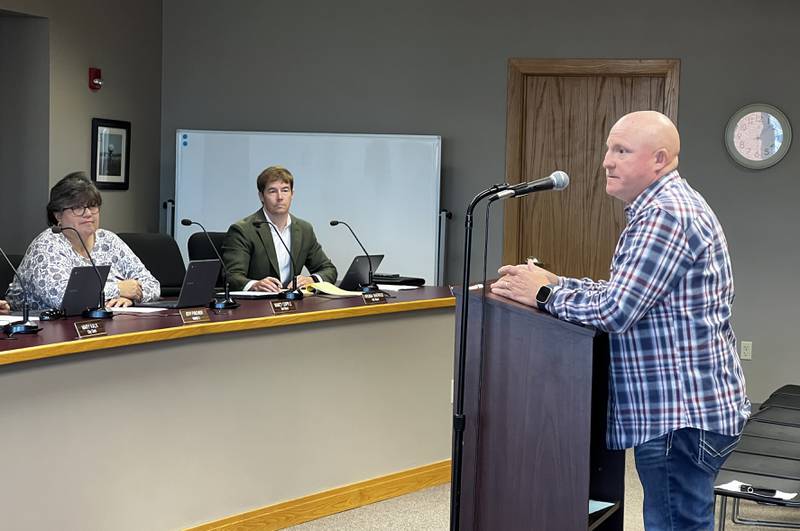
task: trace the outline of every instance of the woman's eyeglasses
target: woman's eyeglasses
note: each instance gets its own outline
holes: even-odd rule
[[[92,206],[81,206],[69,207],[63,210],[70,210],[74,216],[84,216],[88,210],[91,214],[95,214],[99,212],[100,207],[97,204]]]

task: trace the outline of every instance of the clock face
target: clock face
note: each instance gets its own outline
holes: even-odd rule
[[[756,161],[766,160],[777,153],[783,141],[783,129],[776,117],[766,112],[751,112],[740,119],[737,123],[734,130],[734,146],[741,155],[749,160]]]
[[[791,141],[791,128],[785,115],[776,108],[765,104],[752,104],[744,107],[735,113],[728,122],[725,134],[725,143],[728,150],[735,161],[744,166],[755,169],[762,169],[776,164],[787,152]]]

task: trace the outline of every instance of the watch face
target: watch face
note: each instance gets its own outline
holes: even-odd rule
[[[537,302],[541,304],[546,304],[548,301],[552,292],[552,287],[545,285],[540,288],[537,293],[536,298]]]

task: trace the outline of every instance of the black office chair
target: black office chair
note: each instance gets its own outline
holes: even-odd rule
[[[2,255],[0,255],[0,298],[4,298],[5,295],[10,284],[13,280],[14,273],[12,269],[4,259],[2,259]],[[24,255],[11,254],[7,255],[15,268],[18,268]]]
[[[186,272],[183,258],[176,242],[171,236],[158,233],[118,233],[119,237],[127,244],[160,283],[162,297],[172,297],[178,295]]]
[[[192,260],[217,259],[217,255],[211,247],[207,238],[203,232],[196,232],[189,237],[187,245],[188,249],[189,259]],[[222,253],[222,244],[226,236],[226,232],[207,232],[221,256]],[[217,283],[217,288],[224,289],[224,273],[221,267]]]

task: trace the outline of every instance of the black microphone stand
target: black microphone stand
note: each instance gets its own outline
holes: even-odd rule
[[[297,276],[295,273],[296,269],[294,260],[288,247],[282,238],[276,226],[269,221],[254,221],[253,225],[257,228],[264,224],[268,224],[275,233],[285,250],[286,250],[289,257],[292,270],[292,290],[290,290],[280,292],[278,298],[286,300],[300,300],[304,298],[303,292],[297,288]]]
[[[369,267],[368,276],[368,284],[360,286],[363,294],[376,293],[385,293],[379,289],[373,278],[374,272],[370,255],[356,235],[351,226],[346,222],[339,220],[331,220],[329,225],[334,226],[341,224],[345,225],[349,230],[367,258]]]
[[[36,324],[29,321],[29,316],[28,293],[27,287],[22,278],[2,248],[0,248],[0,252],[13,271],[15,277],[19,280],[23,295],[23,314],[21,320],[9,323],[3,326],[3,332],[9,336],[20,334],[33,334],[37,333],[42,329]]]
[[[228,277],[228,270],[221,256],[213,242],[208,232],[201,223],[188,219],[182,219],[181,224],[185,226],[198,225],[203,231],[212,249],[216,255],[222,267],[224,284],[224,298],[221,300],[215,296],[214,300],[209,303],[209,308],[214,309],[232,309],[237,308],[241,305],[233,299],[230,294],[230,289]]]
[[[469,297],[469,284],[473,221],[473,211],[476,205],[484,198],[509,188],[508,184],[495,184],[490,188],[481,192],[474,197],[467,207],[465,221],[465,235],[464,258],[459,345],[456,376],[457,384],[453,418],[453,434],[451,488],[450,526],[451,531],[459,530],[462,467],[463,457],[463,444],[465,425],[464,407],[466,350]]]
[[[89,319],[109,319],[113,318],[113,311],[105,309],[104,281],[81,235],[75,228],[67,226],[52,226],[51,231],[56,234],[62,233],[65,229],[74,231],[87,255],[92,266],[98,278],[100,284],[99,299],[99,305],[95,308],[89,308],[82,311],[82,317]]]

